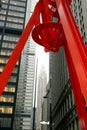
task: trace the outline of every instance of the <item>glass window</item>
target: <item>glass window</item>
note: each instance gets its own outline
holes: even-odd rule
[[[18,41],[19,37],[16,37],[12,35],[4,35],[4,40],[9,41],[15,41],[13,42]]]
[[[74,105],[75,104],[73,92],[72,90],[71,97],[72,101],[72,105]]]
[[[1,15],[0,16],[0,20],[4,21],[5,20],[5,16]]]
[[[7,5],[6,4],[2,4],[2,7],[3,9],[7,9]]]
[[[0,14],[2,15],[6,15],[6,10],[2,10],[4,9],[0,10]]]
[[[69,108],[73,107],[72,106],[72,93],[70,91],[69,96]]]
[[[12,11],[9,11],[8,14],[10,16],[15,16],[20,17],[24,17],[24,13],[19,12],[15,11],[16,12]]]
[[[6,86],[4,90],[6,92],[13,92],[14,94],[15,90],[15,87],[11,86]]]
[[[23,23],[24,22],[23,19],[14,17],[7,17],[7,21],[13,22],[16,23]]]
[[[14,68],[13,73],[17,74],[16,73],[18,72],[18,68]]]
[[[2,47],[8,49],[6,48],[14,49],[14,48],[16,44],[5,42],[3,42],[2,45]]]
[[[10,5],[9,8],[10,10],[19,11],[25,12],[25,8],[14,6]]]
[[[10,56],[12,52],[12,50],[4,50],[2,49],[0,53],[0,55],[5,56]]]
[[[12,107],[2,106],[0,108],[0,113],[11,114],[12,114],[13,110],[13,108]]]
[[[2,3],[8,3],[8,0],[1,0]]]
[[[0,74],[3,70],[3,67],[0,67]]]
[[[11,76],[9,80],[9,82],[13,82],[16,83],[16,78],[18,77],[14,76]]]
[[[0,21],[0,26],[4,26],[4,22]]]
[[[6,25],[6,27],[15,28],[19,29],[23,29],[23,25],[22,24],[10,23],[7,22]]]
[[[3,35],[0,35],[0,40],[2,36]]]
[[[7,63],[8,59],[6,58],[0,58],[0,63],[5,64]]]
[[[0,129],[2,127],[6,127],[7,128],[11,127],[11,118],[0,118]]]
[[[10,2],[10,4],[15,5],[21,6],[25,6],[25,2],[21,2],[12,0]]]
[[[13,103],[14,102],[14,98],[15,97],[11,96],[4,95],[0,97],[0,102],[6,102]]]

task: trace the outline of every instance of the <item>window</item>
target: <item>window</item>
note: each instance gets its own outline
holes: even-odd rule
[[[0,35],[0,40],[2,36],[3,35]]]
[[[8,49],[6,48],[14,49],[14,48],[16,44],[5,42],[3,42],[2,45],[2,47]]]
[[[13,108],[12,107],[2,106],[0,108],[0,113],[11,114],[12,114],[13,110]]]
[[[4,127],[8,128],[11,127],[11,118],[0,118],[0,127]]]
[[[0,55],[5,56],[10,56],[12,52],[11,50],[4,50],[2,49],[0,53]]]
[[[9,8],[11,10],[23,12],[25,12],[25,8],[14,6],[10,5]]]
[[[0,16],[0,20],[4,21],[5,20],[5,16],[1,15]]]
[[[3,67],[0,67],[0,74],[3,70]]]
[[[2,3],[8,3],[8,0],[1,0]]]
[[[13,103],[14,102],[14,98],[15,97],[11,96],[4,95],[0,97],[0,102],[6,102]]]
[[[24,7],[25,6],[25,2],[21,2],[12,0],[10,2],[10,4],[14,5],[23,6]]]
[[[14,42],[18,41],[18,38],[20,37],[16,37],[13,35],[4,35],[4,40],[9,41],[14,41]]]
[[[24,13],[19,12],[15,11],[16,12],[12,11],[8,11],[8,15],[10,16],[23,17],[24,17]]]
[[[22,25],[24,21],[22,20],[24,19],[13,17],[7,17],[7,21],[13,22],[16,23],[22,23]]]
[[[6,86],[4,90],[6,92],[13,92],[14,93],[15,92],[15,88],[11,86],[12,87]]]
[[[0,63],[2,64],[6,64],[8,60],[7,58],[0,58]]]
[[[22,24],[10,23],[11,22],[8,23],[7,21],[6,26],[7,27],[20,29],[23,29],[23,25]]]
[[[2,7],[3,9],[7,9],[7,5],[6,4],[2,4]]]
[[[2,10],[4,9],[0,10],[0,14],[2,15],[6,15],[6,10]]]
[[[16,78],[18,77],[14,76],[11,76],[9,80],[9,82],[13,82],[16,83]]]
[[[18,72],[18,68],[14,68],[13,73],[17,74],[16,73]]]
[[[0,21],[0,26],[4,26],[4,22]]]

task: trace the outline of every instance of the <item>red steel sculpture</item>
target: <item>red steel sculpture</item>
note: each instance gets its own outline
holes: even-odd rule
[[[70,77],[71,82],[75,100],[77,111],[80,123],[81,129],[82,130],[87,130],[87,113],[86,109],[87,103],[87,50],[79,32],[78,28],[69,7],[71,2],[71,0],[39,0],[39,1],[36,5],[34,11],[23,32],[17,43],[17,44],[10,57],[1,75],[0,76],[0,95],[2,95],[2,93],[15,66],[20,56],[22,51],[31,32],[32,30],[32,36],[35,41],[36,42],[41,45],[45,47],[45,52],[50,51],[57,52],[62,45],[64,48],[65,53],[69,71]]]

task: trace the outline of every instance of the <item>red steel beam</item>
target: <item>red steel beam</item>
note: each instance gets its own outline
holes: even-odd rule
[[[83,41],[77,27],[74,19],[68,4],[66,0],[56,0],[57,9],[59,14],[61,25],[62,23],[63,30],[65,35],[65,39],[66,39],[64,44],[64,48],[66,57],[69,70],[70,78],[72,86],[75,99],[77,110],[80,122],[81,130],[87,130],[87,114],[86,110],[87,100],[87,51]]]
[[[72,0],[56,0],[56,2],[58,14],[59,21],[62,26],[64,35],[65,36],[65,40],[59,39],[64,42],[62,45],[64,46],[65,53],[69,70],[70,78],[74,94],[77,110],[80,122],[81,128],[83,130],[87,130],[87,114],[86,110],[85,105],[87,105],[87,65],[87,55],[86,48],[81,37],[77,27],[74,19],[70,10],[69,5],[71,1]],[[40,24],[40,12],[42,15],[42,23],[51,21],[51,15],[48,6],[49,2],[55,2],[55,0],[54,1],[46,0],[39,0],[39,1],[37,4],[33,14],[30,19],[19,40],[8,61],[1,75],[0,76],[0,95],[1,95],[7,83],[10,76],[11,76],[12,70],[13,70],[15,66],[17,61],[19,58],[29,36],[31,32],[34,25]],[[49,34],[48,38],[48,42],[50,37],[51,36],[53,35],[53,28],[45,30],[48,31],[45,33]],[[43,24],[43,29],[45,25],[46,24]],[[53,48],[54,46],[56,42],[54,42]],[[41,35],[44,34],[43,31]],[[61,44],[59,44],[58,46],[59,47]],[[48,49],[50,50],[49,47]],[[44,38],[46,38],[45,36]]]

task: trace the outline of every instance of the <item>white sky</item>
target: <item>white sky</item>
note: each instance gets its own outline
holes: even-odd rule
[[[36,57],[37,55],[38,61],[38,74],[41,70],[41,66],[43,65],[46,71],[47,75],[47,79],[48,81],[49,73],[49,53],[48,53],[44,51],[44,47],[41,46],[37,44]]]
[[[38,75],[41,70],[41,66],[44,65],[44,67],[46,70],[47,75],[47,79],[48,81],[49,73],[49,53],[44,52],[44,47],[41,46],[37,44],[37,48],[36,55],[38,59]],[[32,4],[31,6],[32,10],[31,8],[32,12],[33,12],[35,6],[38,1],[39,0],[30,0],[32,1],[31,4]],[[36,44],[36,43],[35,42],[35,44]]]

